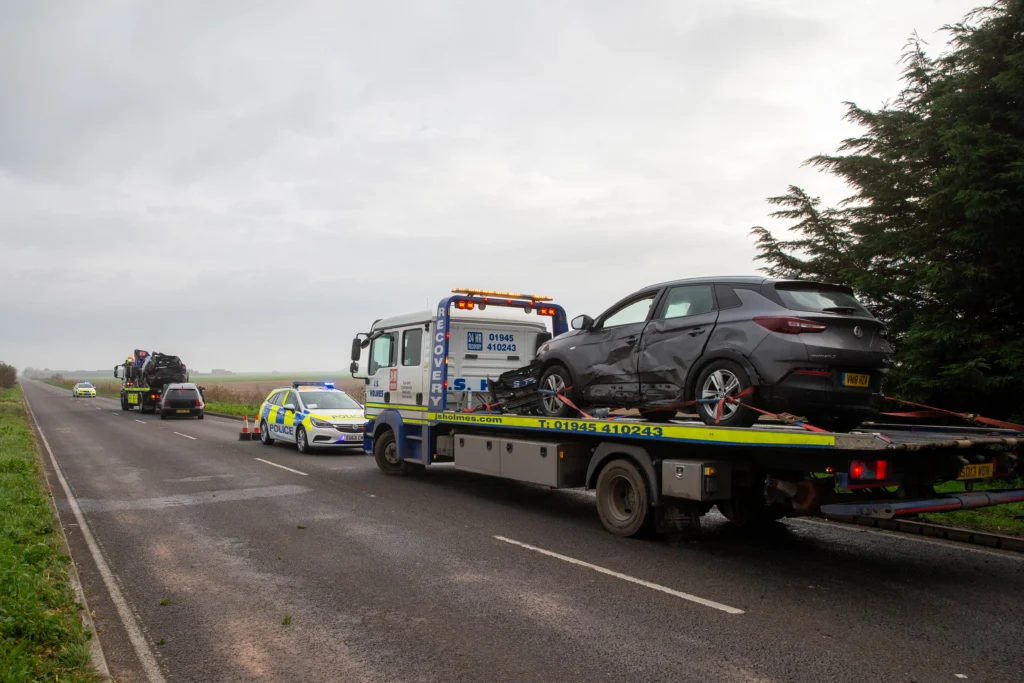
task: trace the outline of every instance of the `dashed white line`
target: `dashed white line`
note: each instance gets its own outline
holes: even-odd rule
[[[666,587],[564,555],[501,536],[493,536],[494,539],[517,546],[607,575],[692,602],[734,615],[745,614],[743,610]]]
[[[177,432],[173,432],[174,434],[188,438],[193,440],[197,440],[196,437],[190,436],[189,435]]]
[[[147,423],[141,420],[136,419],[135,421],[138,423],[142,424],[146,424]]]
[[[308,474],[282,465],[265,460],[261,458],[253,458],[256,460],[272,466],[273,466],[304,476],[308,476]]]
[[[85,520],[77,500],[72,493],[60,467],[46,438],[33,413],[26,396],[25,401],[51,462],[82,535],[124,627],[134,650],[150,683],[165,683],[165,679],[155,657],[150,649],[129,605],[119,587],[109,566],[103,556]]]

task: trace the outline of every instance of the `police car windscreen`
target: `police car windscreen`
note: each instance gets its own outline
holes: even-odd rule
[[[346,394],[335,391],[301,391],[302,400],[306,408],[310,410],[317,409],[362,409],[360,405]]]

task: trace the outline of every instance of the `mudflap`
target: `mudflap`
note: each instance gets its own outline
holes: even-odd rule
[[[674,499],[664,499],[664,503],[654,508],[655,518],[655,530],[658,535],[685,539],[698,537],[701,533],[701,508],[699,502]]]

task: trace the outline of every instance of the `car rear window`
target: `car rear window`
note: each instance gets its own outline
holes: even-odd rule
[[[774,286],[782,302],[788,309],[796,311],[837,313],[867,317],[873,317],[867,309],[849,292],[839,288],[822,285],[807,285],[799,283],[781,283]]]
[[[169,398],[178,399],[187,399],[194,400],[199,398],[199,394],[196,389],[188,388],[182,388],[180,389],[173,389],[169,390]]]

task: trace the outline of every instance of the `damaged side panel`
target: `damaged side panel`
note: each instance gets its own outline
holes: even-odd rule
[[[718,310],[700,314],[652,321],[644,331],[638,354],[639,377],[643,404],[647,406],[665,405],[683,401],[688,372],[703,353],[708,340],[714,331],[718,315]]]
[[[642,322],[600,330],[594,330],[582,336],[573,357],[576,380],[580,385],[584,398],[589,404],[611,407],[636,405],[640,400],[636,361],[636,348],[646,323]]]

